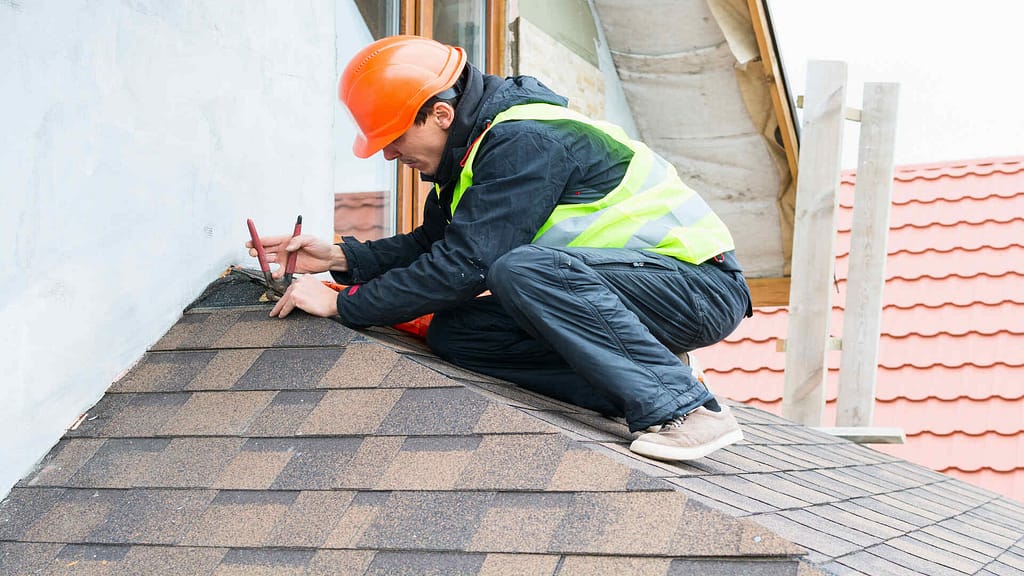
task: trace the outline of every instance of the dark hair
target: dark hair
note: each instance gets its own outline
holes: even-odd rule
[[[424,124],[431,113],[435,104],[439,102],[443,102],[449,104],[454,108],[458,105],[459,96],[453,90],[448,89],[428,99],[418,111],[415,117],[415,124],[420,125]]]

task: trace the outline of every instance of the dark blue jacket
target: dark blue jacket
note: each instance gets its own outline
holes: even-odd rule
[[[464,194],[454,215],[450,211],[451,197],[469,147],[499,112],[518,104],[541,102],[565,106],[568,102],[534,78],[525,76],[505,79],[483,74],[469,65],[459,82],[461,93],[441,164],[435,175],[423,177],[440,185],[441,193],[431,192],[425,203],[423,224],[409,233],[364,243],[347,236],[341,245],[350,266],[347,273],[333,272],[336,281],[343,284],[362,284],[358,290],[342,292],[337,299],[341,322],[354,327],[394,324],[459,305],[470,300],[486,289],[485,279],[490,265],[511,249],[530,242],[558,203],[592,201],[605,195],[620,183],[633,152],[600,132],[572,122],[511,121],[498,124],[484,137],[474,163],[473,186]]]

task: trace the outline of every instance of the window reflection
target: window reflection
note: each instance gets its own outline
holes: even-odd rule
[[[485,62],[486,0],[433,0],[433,37],[440,42],[459,46],[465,49],[470,62],[481,69],[485,69]]]

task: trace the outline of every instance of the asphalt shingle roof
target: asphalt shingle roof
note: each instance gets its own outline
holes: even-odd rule
[[[624,424],[446,364],[416,341],[388,328],[356,333],[333,321],[296,314],[285,320],[268,319],[266,306],[207,307],[241,286],[223,279],[123,376],[0,505],[0,574],[445,574],[642,574],[646,575],[1017,574],[1024,572],[1024,506],[930,470],[741,405],[734,406],[747,440],[699,461],[677,465],[644,459],[627,451],[630,436]]]

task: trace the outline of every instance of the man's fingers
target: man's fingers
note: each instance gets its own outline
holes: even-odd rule
[[[271,311],[269,316],[282,318],[286,317],[294,307],[294,303],[292,301],[292,287],[289,287],[277,302]]]
[[[269,315],[271,317],[277,317],[281,310],[284,305],[284,299],[282,298],[276,302]]]

